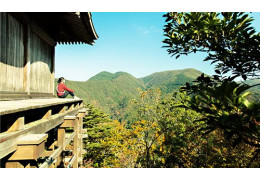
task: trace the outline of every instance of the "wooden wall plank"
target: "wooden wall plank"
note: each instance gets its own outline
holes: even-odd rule
[[[32,74],[30,80],[31,78],[31,87],[30,85],[31,92],[36,92],[53,93],[52,88],[52,84],[54,80],[54,78],[52,82],[52,75],[51,71],[52,69],[51,64],[53,51],[52,50],[54,47],[51,46],[35,34],[35,33],[31,32],[31,40],[30,40],[32,48],[30,53],[31,55],[30,62],[31,60],[31,72]]]
[[[23,24],[11,15],[11,13],[4,13],[0,12],[0,24],[1,22],[0,31],[0,47],[1,45],[0,52],[0,91],[15,92],[26,92],[30,95],[30,92],[52,93],[53,95],[54,91],[54,47],[41,38],[30,29],[29,25]]]
[[[1,13],[1,25],[0,29],[1,43],[1,51],[0,49],[1,54],[0,67],[1,67],[0,76],[1,76],[0,89],[2,91],[9,91],[13,92],[22,91],[23,89],[23,83],[22,85],[23,77],[21,75],[23,71],[23,55],[24,57],[23,49],[24,51],[23,40],[24,36],[23,35],[23,25],[9,14],[7,13]]]

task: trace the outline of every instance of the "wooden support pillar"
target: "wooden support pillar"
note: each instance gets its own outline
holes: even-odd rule
[[[11,132],[18,131],[24,129],[24,117],[19,117],[15,119],[12,125],[8,128],[7,132]]]
[[[78,168],[78,153],[79,137],[79,133],[78,135],[79,129],[79,120],[77,117],[74,122],[74,132],[76,132],[76,134],[73,140],[73,154],[75,157],[75,161],[73,165],[73,168]]]
[[[58,139],[57,144],[60,148],[62,145],[63,149],[64,150],[65,150],[65,146],[64,148],[65,142],[65,128],[58,128]]]
[[[84,110],[79,110],[78,113],[78,115],[77,115],[79,119],[79,158],[78,160],[80,165],[82,165],[82,152],[83,146],[82,135],[83,121],[83,117],[87,116],[86,115],[86,109],[82,109]]]
[[[74,121],[75,121],[77,117],[75,116],[65,116],[64,118],[64,122],[65,123],[61,124],[60,128],[67,128],[72,127],[70,128],[74,127]]]
[[[86,115],[85,113],[86,117],[89,113],[89,108],[86,108]]]
[[[59,127],[58,129],[57,140],[58,138],[57,143],[58,147],[62,147],[62,151],[66,150],[65,149],[65,128],[61,127]],[[63,163],[63,153],[61,153],[61,154],[57,159],[57,164],[55,165],[59,166],[61,163],[62,161]]]
[[[79,118],[79,137],[80,135],[79,142],[79,150],[80,148],[79,157],[79,161],[80,165],[82,165],[83,159],[82,154],[83,144],[83,140],[82,136],[83,138],[82,131],[83,121],[83,117]]]

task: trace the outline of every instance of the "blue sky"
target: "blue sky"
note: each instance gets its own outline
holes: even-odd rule
[[[87,45],[57,45],[55,57],[56,58],[55,73],[55,77],[59,77],[62,76],[69,80],[84,81],[102,71],[106,71],[114,73],[120,71],[128,72],[138,78],[146,76],[155,72],[170,70],[189,68],[194,68],[210,75],[214,73],[214,66],[207,62],[203,62],[204,54],[197,54],[181,57],[177,60],[169,55],[163,46],[163,34],[164,18],[161,16],[165,13],[160,12],[148,13],[147,12],[141,13],[128,13],[92,12],[92,17],[95,28],[99,38],[93,46]],[[253,24],[257,31],[260,31],[260,12],[251,14],[255,19]]]

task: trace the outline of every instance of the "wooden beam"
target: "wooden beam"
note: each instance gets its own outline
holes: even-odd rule
[[[30,24],[31,30],[36,34],[43,40],[48,43],[48,44],[52,46],[56,46],[57,43],[46,33],[35,23],[33,22],[31,23]]]
[[[63,123],[64,119],[64,115],[65,116],[69,114],[73,114],[75,115],[77,113],[78,109],[75,109],[71,111],[67,111],[66,114],[64,114],[54,115],[51,119],[47,120],[45,119],[39,120],[33,124],[29,125],[25,125],[24,129],[16,132],[8,133],[2,133],[0,137],[0,159],[13,152],[17,149],[17,142],[20,137],[24,136],[24,134],[41,134],[46,132]]]
[[[77,117],[75,116],[65,116],[64,119],[64,123],[59,127],[65,128],[69,127],[73,127],[74,125],[74,121],[75,121]]]
[[[80,104],[79,102],[79,107],[83,107],[84,105],[83,100]]]
[[[10,114],[13,113],[20,112],[28,110],[32,110],[46,107],[47,108],[55,106],[64,106],[66,102],[66,104],[74,103],[82,101],[83,100],[66,99],[62,99],[55,98],[51,99],[35,99],[16,101],[1,101],[0,106],[0,115]],[[19,92],[21,93],[15,92],[19,94],[19,96],[26,96],[26,93],[24,92]],[[0,97],[2,93],[0,90]],[[76,108],[78,110],[82,108]],[[8,94],[13,94],[9,92]],[[6,92],[5,92],[3,93],[8,93]],[[49,94],[47,93],[46,93],[44,94]]]
[[[58,129],[57,140],[58,138],[57,142],[59,148],[60,146],[64,152],[65,148],[65,128],[63,128],[59,127]],[[63,155],[62,155],[58,157],[57,160],[57,165],[58,167],[61,163],[62,161],[63,163]]]
[[[79,107],[79,103],[76,103],[75,108],[78,108]]]
[[[79,120],[78,117],[75,121],[74,126],[74,131],[76,135],[75,136],[73,140],[73,154],[75,157],[75,163],[73,164],[73,168],[78,168],[78,153],[79,137],[79,133],[78,135],[79,129]]]
[[[81,117],[85,117],[86,115],[87,110],[86,109],[82,109],[78,111],[78,115],[76,116]]]
[[[33,21],[32,20],[31,18],[24,13],[22,12],[12,12],[14,13],[10,13],[10,14],[21,22],[25,24],[28,24],[33,32],[36,34],[42,39],[50,45],[52,46],[56,46],[56,42],[41,28]]]
[[[87,133],[87,129],[82,129],[82,133],[85,134],[83,133]]]
[[[74,105],[75,104],[71,104],[69,107],[69,110],[71,110],[75,108]],[[77,105],[76,108],[78,108]]]
[[[11,132],[18,131],[24,129],[24,117],[18,117],[13,123],[10,128],[8,128],[7,132]]]
[[[61,110],[60,109],[59,114],[65,113],[66,109],[67,106],[63,106]]]
[[[18,140],[17,144],[20,145],[30,145],[39,144],[47,139],[48,135],[49,134],[29,134],[27,135],[22,137]]]
[[[62,147],[58,147],[58,149],[56,149],[52,155],[38,168],[48,168],[55,160],[59,155],[60,157],[60,153],[61,154],[63,150],[62,151]]]
[[[76,135],[76,132],[73,132],[65,142],[65,147],[73,140]]]
[[[52,115],[52,110],[50,110],[52,109],[48,110],[44,116],[43,115],[42,119],[50,119]]]
[[[70,168],[74,166],[74,165],[77,161],[76,162],[77,159],[75,155],[74,154],[73,158],[72,158],[67,166],[67,168]]]
[[[13,161],[8,161],[10,162],[6,162],[5,167],[6,168],[24,168],[24,165],[20,163],[22,162]]]
[[[43,153],[42,155],[41,153],[41,157],[49,157],[55,152],[53,150],[47,151],[46,149]]]
[[[18,140],[17,147],[17,149],[12,156],[8,159],[9,161],[12,160],[37,160],[44,151],[45,149],[45,142],[47,138],[48,135],[46,134],[31,134],[23,137]]]

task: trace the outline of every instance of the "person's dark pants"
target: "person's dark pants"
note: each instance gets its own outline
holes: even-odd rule
[[[60,98],[66,98],[68,95],[69,94],[73,97],[74,97],[74,93],[69,91],[65,91],[65,93],[61,96],[57,96]]]

